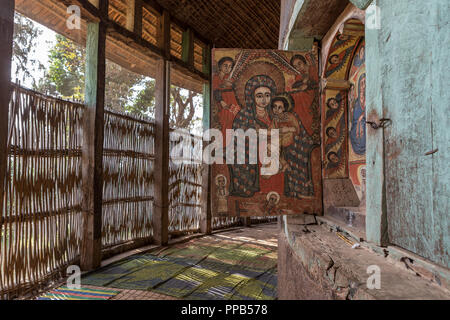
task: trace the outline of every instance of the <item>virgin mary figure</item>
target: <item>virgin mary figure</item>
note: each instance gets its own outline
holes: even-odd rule
[[[300,130],[295,134],[293,144],[285,150],[284,156],[288,166],[285,172],[280,172],[269,177],[259,175],[261,163],[255,164],[249,164],[249,146],[248,139],[245,143],[245,164],[229,165],[230,179],[230,195],[250,198],[257,192],[267,193],[272,192],[283,193],[288,197],[301,199],[302,197],[314,195],[311,171],[311,151],[315,146],[311,137],[309,136],[297,115],[295,114]],[[266,75],[258,75],[253,77],[246,83],[245,90],[245,107],[240,110],[233,122],[233,130],[240,129],[245,131],[249,129],[259,130],[260,129],[270,129],[272,122],[272,115],[270,111],[271,102],[277,91],[276,85],[272,78]]]
[[[253,129],[257,131],[260,129],[268,129],[271,124],[271,118],[269,114],[269,110],[271,101],[276,92],[276,85],[274,80],[266,75],[255,75],[246,82],[244,94],[245,98],[245,106],[239,112],[234,119],[232,127],[234,130],[241,129],[245,131],[249,129]],[[230,195],[250,198],[257,192],[266,192],[283,188],[283,174],[279,173],[267,178],[260,178],[259,171],[262,164],[249,164],[249,143],[246,139],[245,146],[245,164],[239,164],[229,165],[230,179]]]

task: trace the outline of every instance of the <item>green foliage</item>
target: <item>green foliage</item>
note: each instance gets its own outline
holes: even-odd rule
[[[132,103],[126,106],[126,111],[131,113],[138,114],[143,114],[154,118],[155,100],[155,80],[151,79],[147,79],[149,80],[144,80],[142,84],[145,87],[140,91],[139,91],[136,97]]]
[[[43,83],[53,84],[57,92],[66,98],[81,100],[84,98],[84,86],[85,54],[85,50],[70,40],[60,35],[56,35],[56,43],[49,53],[49,58],[50,64],[48,72],[46,74],[46,82]]]
[[[17,79],[22,74],[22,82],[27,78],[31,78],[34,84],[36,81],[32,75],[32,71],[36,69],[42,69],[43,65],[37,60],[32,58],[36,51],[36,43],[37,37],[41,35],[42,31],[37,27],[33,21],[18,13],[15,13],[14,22],[13,60],[15,66],[15,75]]]

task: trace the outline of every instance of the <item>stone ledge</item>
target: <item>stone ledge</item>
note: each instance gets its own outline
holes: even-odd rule
[[[386,258],[383,254],[378,254],[365,248],[352,249],[350,245],[338,237],[336,233],[324,225],[310,225],[306,226],[294,225],[287,225],[289,240],[285,235],[283,223],[279,239],[279,293],[280,299],[394,299],[433,299],[446,300],[450,299],[450,293],[430,281],[418,276],[413,272],[400,267],[398,263]],[[368,278],[367,267],[373,265],[378,265],[381,271],[381,289],[367,289],[366,283]]]

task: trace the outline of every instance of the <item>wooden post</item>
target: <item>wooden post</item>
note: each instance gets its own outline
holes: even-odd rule
[[[202,170],[202,194],[201,198],[202,208],[202,213],[200,223],[201,232],[205,234],[212,234],[212,226],[211,197],[211,187],[210,183],[211,179],[211,175],[209,165],[203,163]],[[211,91],[211,81],[204,84],[203,89],[203,129],[204,131],[210,128]],[[203,72],[206,74],[211,74],[211,66],[210,61],[211,51],[209,46],[205,46],[203,50]]]
[[[105,93],[105,68],[106,24],[103,22],[89,22],[87,28],[86,63],[86,92],[85,97],[87,108],[84,118],[83,143],[82,168],[83,190],[83,234],[80,261],[82,270],[91,270],[99,267],[101,262],[101,237],[102,215],[103,175],[103,168],[102,164],[103,156],[104,105]],[[107,14],[107,0],[102,0],[100,4],[100,9],[103,14]]]
[[[0,215],[3,215],[3,209],[5,196],[6,180],[6,174],[8,158],[8,151],[7,149],[8,139],[9,105],[11,93],[11,68],[13,43],[14,17],[15,0],[3,0],[0,4],[0,44],[1,42],[0,51],[0,111],[2,115],[0,118]]]
[[[154,201],[153,224],[153,238],[157,244],[164,245],[168,244],[168,227],[169,221],[168,217],[169,201],[169,119],[170,71],[170,63],[165,59],[159,59],[157,62],[157,73],[155,87],[155,103],[156,107],[155,114],[156,127],[155,144],[155,188]]]
[[[169,220],[168,216],[169,202],[168,193],[169,195],[169,124],[170,90],[170,63],[167,57],[170,57],[170,17],[167,11],[164,11],[159,25],[158,36],[158,44],[164,52],[164,58],[157,60],[157,70],[155,88],[155,104],[156,108],[155,113],[156,132],[155,137],[155,186],[153,220],[153,237],[156,244],[165,245],[168,243],[168,230]]]
[[[164,58],[168,60],[170,60],[171,57],[170,46],[171,35],[170,34],[171,28],[170,15],[168,11],[164,10],[159,20],[159,26],[157,32],[157,43],[160,48],[164,51]]]
[[[126,21],[126,29],[133,32],[138,35],[141,36],[142,32],[142,0],[128,0],[127,2]]]

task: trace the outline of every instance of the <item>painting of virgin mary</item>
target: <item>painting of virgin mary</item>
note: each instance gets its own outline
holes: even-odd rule
[[[276,92],[276,85],[273,79],[266,75],[256,75],[247,82],[245,88],[245,105],[235,117],[232,127],[234,130],[239,129],[246,131],[249,129],[268,129],[271,124],[271,119],[269,113],[269,108],[272,98]],[[230,194],[235,196],[246,197],[252,197],[255,193],[266,189],[267,186],[273,186],[282,182],[276,174],[267,179],[260,179],[259,173],[260,163],[256,164],[249,164],[249,156],[248,158],[249,148],[248,141],[246,141],[245,148],[246,156],[245,158],[246,164],[237,164],[229,166],[231,180],[230,187]]]
[[[220,112],[222,103],[212,103],[212,111],[218,115],[218,119],[211,117],[211,127],[215,128],[220,123],[220,129],[226,132],[225,142],[222,147],[225,161],[212,164],[212,176],[226,178],[227,193],[223,193],[223,184],[211,183],[212,215],[247,216],[260,216],[280,214],[315,213],[320,212],[322,208],[320,141],[320,110],[318,106],[319,97],[317,61],[317,51],[303,52],[293,52],[268,50],[213,49],[214,64],[218,64],[225,59],[230,62],[231,70],[228,74],[229,83],[225,90],[236,100],[235,112],[225,115]],[[221,85],[217,81],[212,83],[212,93],[221,91]],[[278,201],[272,208],[276,194]],[[227,210],[225,214],[225,197]]]

